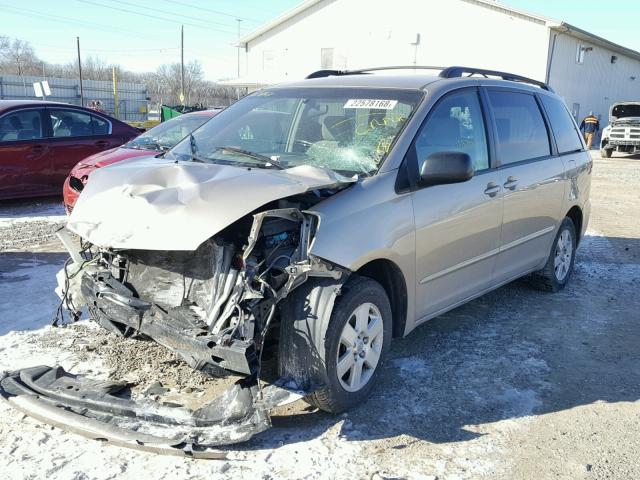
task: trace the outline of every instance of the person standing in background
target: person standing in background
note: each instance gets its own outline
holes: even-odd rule
[[[598,118],[594,116],[593,112],[591,110],[588,116],[584,118],[580,125],[580,129],[583,133],[587,146],[587,150],[590,150],[592,145],[593,139],[600,127]]]

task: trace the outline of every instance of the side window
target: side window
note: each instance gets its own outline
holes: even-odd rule
[[[534,96],[530,94],[507,91],[490,91],[488,93],[497,131],[499,157],[502,165],[550,155],[551,152],[548,135],[544,120]]]
[[[571,116],[564,104],[559,99],[546,95],[540,95],[542,103],[547,114],[557,143],[558,151],[560,154],[579,150],[583,148],[581,139]]]
[[[466,90],[450,94],[440,101],[430,113],[428,119],[422,126],[416,137],[415,146],[419,170],[427,157],[436,152],[453,151],[467,153],[473,161],[475,172],[489,168],[486,134],[478,93],[474,90]]]
[[[53,137],[76,137],[108,134],[109,126],[107,121],[93,115],[83,112],[73,110],[59,109],[49,109],[50,113],[53,133]]]
[[[99,117],[92,115],[92,127],[93,135],[109,135],[109,123],[105,120]]]
[[[37,109],[28,109],[11,113],[0,118],[0,142],[38,139],[43,138],[43,133],[41,117],[41,111]]]

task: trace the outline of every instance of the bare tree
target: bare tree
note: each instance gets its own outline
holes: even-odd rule
[[[180,103],[180,63],[166,64],[159,66],[155,72],[138,73],[125,70],[117,65],[111,64],[98,57],[89,56],[83,59],[83,77],[88,80],[112,81],[112,68],[116,67],[119,82],[141,83],[145,85],[150,101],[159,105],[164,104],[175,105]],[[48,77],[59,78],[78,78],[78,68],[76,59],[65,64],[52,64],[44,62],[37,57],[29,42],[0,36],[0,74],[35,75],[40,75],[44,66]],[[207,106],[227,106],[235,100],[235,92],[231,88],[223,87],[205,79],[201,64],[197,61],[192,61],[185,65],[184,103],[192,105],[198,103]]]
[[[33,74],[37,74],[41,69],[42,62],[36,56],[29,42],[18,39],[8,40],[5,36],[0,45],[0,55],[2,66],[2,70],[7,73],[19,75],[19,76]]]
[[[82,60],[83,76],[88,79],[95,80],[112,80],[112,68],[115,66],[110,64],[98,57],[88,56]],[[115,67],[119,70],[118,66]]]

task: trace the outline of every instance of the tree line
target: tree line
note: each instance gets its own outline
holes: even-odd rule
[[[115,67],[119,82],[128,82],[145,84],[151,103],[174,105],[180,104],[180,63],[161,64],[155,71],[139,73],[126,70],[117,65],[108,63],[98,57],[89,56],[82,59],[83,80],[112,81],[112,69]],[[0,75],[37,76],[64,78],[78,78],[78,67],[77,60],[62,64],[49,63],[39,58],[29,42],[20,39],[0,36]],[[235,88],[223,86],[204,79],[204,74],[200,63],[196,59],[184,65],[184,104],[191,105],[198,103],[207,106],[224,106],[233,102],[238,97]]]

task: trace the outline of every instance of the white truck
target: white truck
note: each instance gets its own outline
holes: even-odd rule
[[[609,125],[603,129],[600,148],[602,157],[610,158],[614,151],[625,153],[631,153],[640,152],[640,101],[634,102],[618,102],[613,104],[610,109],[609,118]]]

